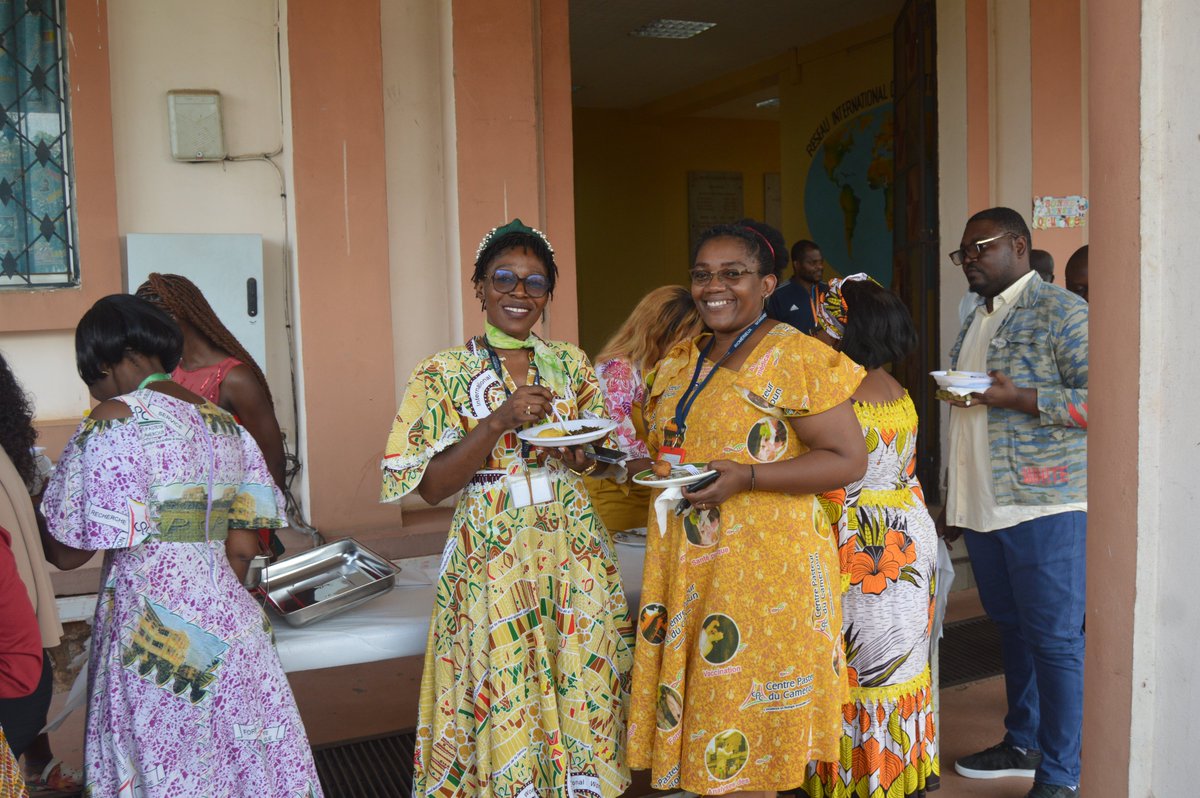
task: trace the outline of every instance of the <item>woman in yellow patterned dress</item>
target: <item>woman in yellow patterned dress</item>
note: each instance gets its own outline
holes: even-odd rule
[[[513,431],[556,414],[562,418],[604,417],[604,401],[587,357],[574,345],[544,341],[531,332],[552,293],[557,272],[552,249],[541,233],[516,221],[490,232],[480,245],[473,282],[487,315],[486,334],[427,359],[415,368],[389,437],[384,462],[383,501],[396,501],[414,489],[431,504],[461,492],[442,559],[421,684],[413,795],[513,798],[566,798],[577,795],[615,798],[627,788],[630,776],[624,761],[624,712],[631,659],[632,630],[615,560],[581,477],[602,470],[580,447],[529,450]]]
[[[866,465],[865,449],[849,399],[863,371],[842,355],[787,325],[766,320],[762,305],[777,283],[777,252],[786,258],[781,237],[768,226],[745,222],[711,229],[702,234],[691,271],[692,293],[709,332],[673,349],[656,369],[646,408],[649,447],[656,456],[706,464],[720,475],[712,485],[684,495],[694,508],[682,518],[651,512],[630,713],[630,767],[653,769],[652,786],[708,794],[771,792],[799,787],[810,758],[836,758],[847,683],[842,643],[836,539],[813,494],[859,479]]]
[[[934,609],[937,548],[935,529],[914,471],[918,417],[908,393],[881,367],[904,359],[918,341],[909,313],[899,298],[862,274],[831,281],[823,306],[818,307],[819,337],[868,370],[853,399],[867,447],[869,462],[864,478],[821,498],[838,531],[841,566],[849,587],[843,598],[843,633],[851,685],[851,700],[844,706],[841,754],[837,761],[813,762],[802,795],[812,798],[921,798],[940,784],[929,664],[930,628]]]

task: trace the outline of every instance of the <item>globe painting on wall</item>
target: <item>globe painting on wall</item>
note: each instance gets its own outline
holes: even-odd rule
[[[822,254],[833,269],[843,275],[865,271],[886,287],[892,283],[892,238],[894,222],[893,161],[894,156],[893,105],[888,102],[874,106],[846,120],[827,135],[813,156],[805,184],[805,211],[813,239],[820,245]]]

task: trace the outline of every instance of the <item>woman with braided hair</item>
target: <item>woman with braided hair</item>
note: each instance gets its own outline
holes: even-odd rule
[[[156,304],[174,318],[183,333],[184,343],[182,359],[170,376],[175,382],[232,414],[258,443],[274,480],[281,490],[285,489],[285,460],[282,436],[274,411],[270,389],[261,368],[218,317],[198,287],[184,276],[171,274],[152,273],[137,290],[137,296]],[[263,546],[279,555],[284,549],[272,530],[259,530]]]

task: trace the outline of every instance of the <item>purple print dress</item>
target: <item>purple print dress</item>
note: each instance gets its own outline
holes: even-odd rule
[[[106,551],[93,629],[85,755],[86,794],[91,798],[311,798],[321,793],[305,731],[271,638],[270,626],[260,607],[238,581],[223,549],[228,530],[282,527],[282,502],[256,443],[227,413],[211,404],[195,405],[149,389],[117,397],[132,409],[132,418],[83,422],[62,455],[41,505],[54,538],[74,548]]]

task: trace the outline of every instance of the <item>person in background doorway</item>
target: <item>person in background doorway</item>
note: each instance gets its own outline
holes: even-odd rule
[[[59,645],[62,633],[53,586],[44,554],[33,497],[39,497],[45,480],[39,471],[33,448],[37,435],[33,423],[34,413],[32,405],[3,356],[0,356],[0,524],[10,535],[10,554],[35,614],[43,650]],[[22,757],[30,788],[74,792],[82,788],[81,777],[53,755],[48,734],[39,733],[46,723],[53,690],[53,665],[48,650],[41,659],[37,689],[30,695],[0,700],[0,721],[17,756]]]
[[[825,262],[817,244],[809,240],[799,240],[792,246],[791,253],[793,276],[790,280],[777,287],[768,300],[766,310],[769,318],[784,322],[805,333],[811,332],[816,324],[816,310],[826,286],[820,281],[824,271]]]
[[[867,443],[868,467],[864,479],[819,497],[838,534],[842,574],[849,584],[842,597],[843,633],[852,699],[843,707],[842,742],[838,761],[811,763],[801,796],[897,795],[906,798],[921,798],[939,786],[940,774],[929,656],[937,573],[937,534],[914,469],[919,418],[907,392],[883,367],[902,361],[918,343],[910,313],[899,298],[862,273],[831,281],[819,312],[816,337],[864,367],[867,375],[853,394],[854,408]]]
[[[1088,306],[1078,296],[1045,282],[1029,268],[1029,229],[1020,214],[1008,208],[991,208],[969,218],[958,249],[950,254],[982,301],[964,325],[951,352],[951,369],[989,372],[995,382],[985,391],[951,402],[947,501],[942,532],[948,541],[964,536],[983,607],[1001,631],[1008,709],[1004,739],[994,747],[956,760],[955,771],[969,778],[1034,777],[1028,798],[1074,798],[1078,793],[1083,712],[1084,622],[1086,569],[1088,378]]]
[[[181,275],[152,273],[137,290],[138,296],[158,305],[170,314],[183,332],[184,344],[182,358],[170,376],[175,382],[232,414],[260,446],[275,484],[282,490],[286,490],[284,449],[282,435],[274,410],[271,392],[262,369],[221,321],[197,286]],[[277,556],[283,553],[283,548],[274,530],[260,530],[260,542],[263,549]]]
[[[420,688],[412,796],[577,796],[617,798],[630,786],[630,774],[625,762],[625,712],[633,633],[616,559],[581,477],[613,470],[590,457],[584,447],[533,448],[516,433],[544,421],[604,417],[604,398],[587,356],[573,344],[544,340],[533,332],[551,298],[559,271],[545,235],[516,219],[487,233],[477,250],[473,283],[486,315],[483,334],[425,359],[413,370],[386,444],[381,500],[391,503],[414,491],[432,505],[458,493],[436,590]]]
[[[1054,284],[1054,270],[1055,266],[1053,256],[1047,251],[1033,248],[1030,252],[1030,267],[1039,274],[1044,282]]]
[[[78,370],[92,397],[99,402],[68,443],[46,488],[42,504],[48,530],[47,553],[58,568],[77,568],[104,550],[104,588],[95,610],[89,665],[90,683],[85,743],[85,786],[88,796],[163,798],[182,796],[321,796],[321,789],[303,723],[272,640],[270,622],[233,569],[227,549],[257,551],[256,526],[283,526],[283,499],[252,436],[225,411],[172,381],[167,374],[179,363],[183,335],[161,309],[132,295],[118,294],[99,299],[80,321],[74,337]]]
[[[1088,245],[1084,245],[1073,253],[1068,261],[1065,272],[1065,288],[1088,302]]]
[[[606,412],[618,425],[615,432],[618,448],[629,457],[624,463],[629,477],[651,466],[645,442],[645,427],[642,414],[646,391],[644,378],[671,347],[682,340],[689,340],[700,332],[702,324],[690,292],[682,286],[665,286],[653,290],[643,298],[597,356],[596,371],[604,397]],[[609,531],[645,530],[650,504],[650,488],[627,481],[619,485],[611,480],[589,477],[585,479],[594,505]]]

